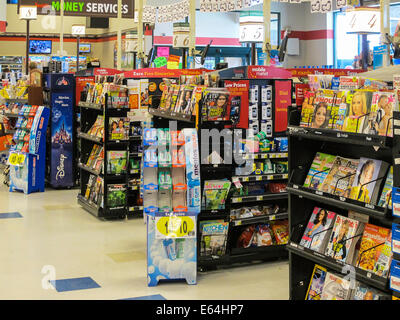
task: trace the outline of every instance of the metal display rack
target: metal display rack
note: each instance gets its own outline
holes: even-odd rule
[[[388,294],[392,293],[389,287],[389,279],[347,264],[299,245],[300,241],[314,207],[321,207],[347,217],[347,211],[350,210],[367,215],[370,223],[391,229],[393,221],[391,210],[377,206],[303,187],[310,166],[317,152],[321,152],[351,158],[367,157],[382,160],[393,166],[396,150],[399,150],[399,139],[395,132],[394,138],[344,132],[299,127],[300,115],[301,110],[296,109],[291,110],[288,129],[289,143],[289,183],[287,188],[289,197],[289,209],[290,240],[287,246],[289,253],[289,295],[291,300],[304,300],[315,264],[318,264],[332,271],[346,275],[351,267],[355,272],[355,279],[367,285],[380,290]],[[394,165],[394,186],[399,185],[400,181],[397,165]],[[399,119],[399,112],[394,112],[394,119]]]

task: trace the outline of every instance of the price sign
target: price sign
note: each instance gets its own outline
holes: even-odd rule
[[[84,25],[72,25],[72,35],[79,36],[85,35],[86,31],[86,26]]]
[[[24,164],[26,156],[24,155],[26,154],[18,153],[10,153],[8,161],[9,165],[18,166],[22,166]]]
[[[37,19],[37,7],[35,6],[20,6],[19,10],[20,14],[20,19],[30,20],[34,20]]]
[[[156,57],[158,58],[154,59],[154,63],[157,69],[158,68],[168,65],[167,64],[167,58],[165,57]]]
[[[175,238],[192,238],[196,237],[196,222],[195,217],[191,216],[169,216],[167,217],[156,217],[156,239]]]

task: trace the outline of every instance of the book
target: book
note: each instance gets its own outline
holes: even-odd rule
[[[362,133],[364,127],[364,123],[367,119],[366,115],[369,113],[371,105],[372,95],[372,91],[366,91],[356,90],[351,96],[351,101],[349,104],[346,117],[343,122],[342,131],[350,132],[355,133]]]
[[[321,208],[315,207],[306,228],[303,236],[300,242],[301,247],[302,246],[318,252],[322,252],[324,251],[331,232],[329,229],[331,228],[335,218],[336,213]]]
[[[275,239],[275,243],[278,245],[283,245],[288,243],[289,237],[289,229],[288,220],[277,220],[275,221],[271,221],[270,225]]]
[[[329,172],[325,178],[322,185],[318,190],[332,194],[348,198],[350,195],[350,190],[354,180],[358,165],[359,160],[353,159],[349,159],[337,156],[334,161],[332,166]]]
[[[206,180],[204,184],[203,203],[203,207],[207,210],[211,210],[224,209],[226,200],[231,186],[231,181],[225,179],[220,180]]]
[[[128,140],[129,138],[130,122],[128,118],[118,118],[110,117],[109,120],[109,140]]]
[[[321,296],[321,300],[348,300],[351,294],[350,281],[330,272],[327,272],[326,275],[324,284]]]
[[[344,262],[351,261],[353,257],[355,245],[359,238],[355,238],[356,234],[359,229],[360,222],[356,220],[339,215],[336,215],[335,221],[333,227],[332,232],[330,236],[329,241],[325,250],[325,255],[326,255],[340,261]]]
[[[207,88],[204,93],[204,97],[202,111],[202,121],[222,121],[229,120],[230,112],[230,104],[229,106],[230,98],[229,100],[230,94],[228,90],[224,88]]]
[[[354,289],[351,295],[350,300],[387,300],[391,297],[390,296],[373,288],[366,285],[361,282],[357,281]]]
[[[122,184],[109,184],[111,185],[107,185],[107,203],[108,207],[113,208],[124,207],[126,204],[126,197],[127,193],[126,190],[126,186]]]
[[[306,295],[305,300],[321,300],[321,296],[323,287],[324,285],[327,272],[327,269],[319,265],[315,265],[313,271],[312,275],[307,291]]]
[[[320,190],[324,181],[330,170],[336,158],[336,156],[324,153],[318,152],[315,157],[313,161],[304,183],[304,187]]]
[[[118,174],[125,173],[127,168],[127,151],[107,151],[107,173],[110,174]]]
[[[389,229],[371,224],[366,224],[364,230],[361,240],[360,248],[358,254],[356,262],[356,266],[364,270],[373,272],[376,263],[383,249],[385,244],[388,240],[390,236],[390,231]]]
[[[304,99],[302,105],[301,115],[300,126],[303,127],[309,127],[312,121],[312,116],[314,112],[314,106],[315,92],[306,90],[304,92]]]
[[[388,172],[383,189],[378,203],[378,206],[386,208],[392,209],[392,197],[393,177],[393,166],[390,166],[389,172]]]
[[[385,136],[393,136],[393,119],[391,119],[393,116],[393,112],[395,105],[395,94],[391,92],[374,92],[372,98],[371,108],[370,113],[367,119],[368,121],[364,121],[363,133],[368,134],[378,135]]]
[[[222,256],[225,254],[226,248],[227,237],[229,222],[216,222],[214,223],[204,224],[202,230],[201,244],[200,251],[200,256]]]
[[[375,205],[377,203],[381,184],[389,166],[389,164],[384,161],[361,157],[357,168],[357,172],[352,185],[350,193],[350,198],[356,200],[363,202],[368,203]]]

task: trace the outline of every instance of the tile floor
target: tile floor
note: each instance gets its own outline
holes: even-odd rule
[[[190,286],[184,282],[162,283],[156,287],[148,287],[146,273],[146,229],[142,218],[119,221],[100,221],[82,209],[76,202],[77,190],[58,191],[49,189],[44,193],[26,195],[19,193],[9,193],[5,185],[0,185],[0,299],[156,299],[181,300],[185,299],[202,300],[206,299],[259,300],[288,300],[288,261],[269,262],[198,273],[198,285]]]

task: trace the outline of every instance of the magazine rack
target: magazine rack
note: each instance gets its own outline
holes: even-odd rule
[[[299,127],[301,110],[293,107],[289,113],[288,135],[289,139],[289,181],[288,185],[289,203],[290,240],[287,248],[289,252],[289,294],[291,300],[304,300],[315,264],[319,264],[329,270],[347,275],[350,269],[354,271],[356,280],[389,294],[393,293],[389,287],[389,279],[359,268],[358,266],[338,261],[326,255],[304,247],[299,244],[314,207],[319,207],[347,216],[347,211],[351,210],[369,216],[369,223],[381,226],[391,228],[393,219],[391,210],[374,204],[370,204],[336,195],[304,187],[303,184],[315,155],[318,152],[342,156],[346,158],[357,158],[364,157],[382,160],[394,166],[394,186],[398,186],[400,182],[400,177],[396,168],[395,159],[399,149],[399,139],[395,132],[394,138],[381,136],[344,132],[327,129],[316,129]],[[395,119],[399,116],[399,112],[394,112]],[[362,235],[358,234],[352,238],[360,237]],[[383,178],[378,176],[378,180]]]

